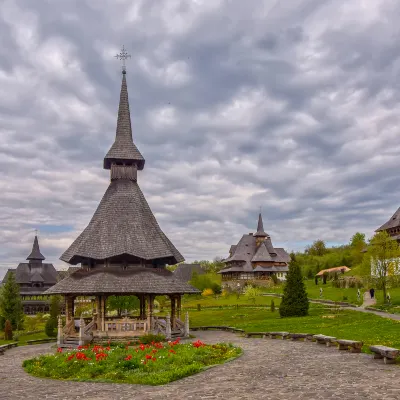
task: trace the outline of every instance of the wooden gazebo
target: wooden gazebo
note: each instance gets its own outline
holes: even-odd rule
[[[178,279],[166,268],[166,264],[175,264],[185,260],[160,228],[137,182],[137,172],[144,168],[145,160],[133,142],[125,68],[123,68],[121,90],[115,141],[104,159],[103,168],[111,171],[110,184],[89,224],[61,257],[61,260],[73,265],[81,264],[81,268],[71,274],[49,289],[45,294],[63,294],[66,300],[66,327],[59,327],[59,342],[78,340],[82,343],[96,337],[125,337],[138,336],[147,333],[164,333],[167,337],[174,334],[189,335],[188,319],[185,324],[181,319],[181,296],[186,293],[198,293],[197,289]],[[139,315],[134,317],[114,318],[106,316],[106,298],[112,295],[136,295],[140,301]],[[74,308],[74,299],[79,296],[95,296],[95,310],[91,321],[80,320],[79,334],[75,331]],[[170,315],[162,317],[154,315],[154,298],[158,295],[168,295],[171,301]],[[127,56],[123,48],[122,57]]]

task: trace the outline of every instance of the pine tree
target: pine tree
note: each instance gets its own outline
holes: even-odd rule
[[[292,253],[288,272],[282,300],[279,309],[280,317],[300,316],[304,316],[308,315],[309,304],[306,290],[300,267],[294,254]]]
[[[2,287],[0,295],[0,312],[5,320],[9,320],[11,324],[13,329],[22,329],[23,317],[23,308],[19,290],[19,286],[15,279],[14,273],[9,273],[6,281]]]

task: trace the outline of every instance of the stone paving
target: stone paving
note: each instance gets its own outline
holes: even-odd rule
[[[198,374],[164,386],[125,385],[47,380],[31,377],[23,371],[21,364],[24,359],[50,351],[50,345],[27,346],[8,350],[0,359],[0,400],[29,399],[67,399],[104,400],[147,399],[151,400],[166,399],[225,399],[236,400],[240,399],[287,400],[302,399],[306,400],[329,399],[342,400],[375,399],[396,400],[400,399],[400,366],[383,364],[380,360],[373,360],[371,355],[361,354],[352,354],[312,343],[265,339],[249,339],[225,332],[198,332],[197,337],[206,342],[231,342],[244,348],[244,355],[233,361]]]

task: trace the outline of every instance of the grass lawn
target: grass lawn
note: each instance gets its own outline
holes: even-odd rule
[[[313,280],[307,280],[305,283],[309,298],[314,299],[320,299],[320,288],[322,287],[323,291],[323,295],[322,299],[337,301],[345,301],[350,303],[359,305],[362,304],[364,292],[368,290],[368,288],[361,288],[361,302],[358,302],[357,297],[357,288],[337,288],[333,287],[331,282],[328,281],[325,285],[320,282],[317,286]],[[390,293],[392,305],[393,307],[400,306],[400,288],[389,288],[388,291]],[[283,285],[279,285],[264,291],[267,293],[283,293]],[[377,301],[377,305],[383,304],[383,295],[382,290],[375,290],[375,294]]]
[[[46,339],[49,337],[43,332],[38,333],[29,335],[20,335],[18,341],[12,340],[1,340],[0,338],[0,345],[9,343],[18,342],[18,344],[19,346],[24,345],[26,345],[28,340]]]
[[[224,296],[218,296],[217,298],[214,296],[202,297],[204,296],[191,295],[193,296],[186,296],[182,304],[183,308],[197,308],[197,304],[201,304],[202,307],[211,307],[232,306],[232,307],[237,305],[242,306],[270,306],[272,298],[276,306],[280,304],[280,297],[261,296],[257,296],[254,302],[242,294],[238,299],[236,295]]]
[[[186,344],[180,344],[178,340],[172,343],[154,343],[146,345],[129,346],[118,344],[111,344],[107,347],[95,346],[87,346],[77,351],[58,352],[54,355],[43,355],[23,362],[23,366],[27,372],[35,376],[66,380],[92,381],[157,385],[165,384],[178,379],[194,374],[214,365],[220,364],[237,357],[241,354],[241,349],[227,344],[208,345],[198,341]]]
[[[363,341],[365,345],[382,344],[400,349],[400,322],[387,319],[374,315],[352,311],[342,310],[337,314],[322,305],[310,305],[310,313],[309,317],[291,318],[280,318],[277,310],[274,314],[267,309],[232,310],[228,309],[220,310],[189,311],[191,327],[209,325],[222,325],[231,326],[249,331],[285,331],[303,333],[324,334],[344,339],[357,340]]]

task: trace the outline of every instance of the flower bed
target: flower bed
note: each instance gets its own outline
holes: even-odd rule
[[[107,346],[91,345],[80,347],[76,350],[64,350],[59,348],[55,355],[45,355],[24,361],[23,366],[27,372],[35,376],[66,380],[94,381],[157,385],[164,384],[193,374],[213,365],[220,364],[237,357],[241,354],[241,349],[228,344],[221,343],[212,345],[208,345],[198,340],[194,342],[183,344],[179,339],[169,343],[153,342],[149,344],[129,345],[109,343]]]

